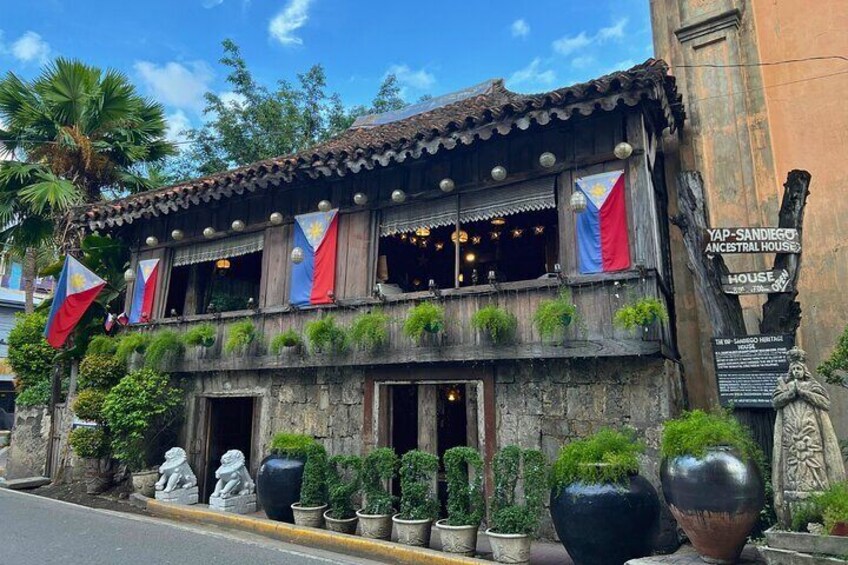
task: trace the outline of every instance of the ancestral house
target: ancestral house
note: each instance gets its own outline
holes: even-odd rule
[[[142,266],[127,292],[148,296],[142,309],[131,312],[131,331],[167,327],[183,331],[203,323],[217,327],[216,345],[202,353],[188,352],[173,369],[189,386],[182,438],[205,499],[211,492],[216,463],[227,449],[242,449],[255,472],[275,431],[308,433],[323,441],[330,453],[364,453],[375,446],[392,445],[399,453],[415,447],[439,454],[456,445],[476,446],[489,460],[497,448],[510,444],[541,448],[552,459],[562,444],[608,425],[635,425],[655,450],[660,423],[682,407],[683,395],[673,323],[662,320],[633,332],[613,326],[614,312],[641,297],[657,297],[675,318],[661,134],[680,128],[684,117],[675,85],[663,61],[650,60],[627,71],[538,95],[510,93],[498,79],[393,112],[361,118],[341,136],[297,154],[272,159],[220,174],[90,207],[78,220],[85,229],[121,238],[132,246],[133,267]],[[343,327],[362,312],[378,310],[391,318],[389,343],[375,351],[271,353],[267,341],[288,329],[302,334],[306,323],[330,315]],[[561,339],[543,339],[533,321],[539,303],[569,292],[578,314]],[[403,333],[403,319],[419,303],[435,303],[445,311],[444,329],[434,339],[415,341]],[[475,311],[494,304],[517,317],[513,341],[494,344],[470,324]],[[250,319],[263,338],[243,354],[227,354],[221,347],[233,323]]]

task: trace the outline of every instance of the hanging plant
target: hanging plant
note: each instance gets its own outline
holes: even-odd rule
[[[440,306],[431,302],[422,302],[411,309],[404,323],[403,332],[414,341],[418,342],[425,333],[436,334],[442,331],[445,326],[445,322],[444,309]]]
[[[542,301],[539,305],[534,316],[534,323],[542,338],[551,340],[564,338],[565,331],[578,317],[576,305],[572,301],[571,292],[567,289],[563,289],[557,298]]]
[[[178,333],[172,330],[160,330],[154,334],[146,348],[144,355],[144,366],[161,371],[167,366],[176,362],[184,352],[184,345]]]
[[[203,324],[193,327],[186,332],[183,337],[183,343],[188,347],[197,346],[208,348],[213,346],[215,342],[217,334],[216,328],[211,324]]]
[[[508,343],[514,340],[517,323],[517,318],[511,313],[494,305],[490,305],[483,308],[474,313],[471,319],[472,326],[479,331],[488,335],[493,343],[498,344]]]
[[[271,353],[275,355],[280,355],[283,351],[291,349],[300,349],[303,345],[303,339],[295,330],[290,328],[274,337],[271,341],[270,346]]]
[[[642,298],[631,304],[624,305],[615,312],[613,322],[616,327],[629,331],[632,331],[641,326],[645,331],[657,320],[668,321],[668,313],[662,301],[656,298]]]
[[[244,320],[235,323],[230,326],[227,338],[224,344],[224,353],[229,354],[235,353],[244,354],[249,346],[258,338],[258,331],[252,321],[248,320]]]
[[[352,322],[349,332],[351,342],[359,349],[365,351],[372,352],[384,346],[388,341],[389,334],[388,327],[390,317],[379,310],[359,314]]]
[[[147,346],[150,342],[152,336],[148,333],[136,332],[131,332],[120,338],[116,347],[115,356],[121,362],[126,363],[133,353],[144,354]]]
[[[347,350],[348,344],[348,335],[344,328],[336,324],[335,316],[331,315],[327,315],[323,317],[309,322],[305,325],[305,333],[311,349],[315,353],[342,353]]]

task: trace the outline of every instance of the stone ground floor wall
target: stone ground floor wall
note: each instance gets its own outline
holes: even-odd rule
[[[11,442],[7,461],[6,480],[44,475],[47,459],[48,444],[50,435],[51,419],[46,406],[35,406],[33,407],[17,407],[15,414],[15,423],[12,431]]]

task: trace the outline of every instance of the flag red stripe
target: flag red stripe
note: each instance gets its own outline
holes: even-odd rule
[[[152,316],[153,304],[158,280],[159,264],[158,262],[147,279],[144,290],[141,311],[141,316],[143,323],[151,320]]]
[[[623,173],[618,179],[599,212],[600,222],[601,253],[604,272],[624,270],[630,268],[629,240],[626,211],[624,184],[625,175]]]
[[[336,261],[338,214],[336,214],[327,229],[325,236],[314,253],[313,283],[310,298],[310,304],[325,304],[333,302],[329,296],[329,292],[334,292]]]
[[[56,312],[54,317],[50,326],[50,331],[46,338],[49,344],[55,348],[61,347],[101,290],[105,285],[105,283],[91,288],[85,291],[67,296],[64,301]]]

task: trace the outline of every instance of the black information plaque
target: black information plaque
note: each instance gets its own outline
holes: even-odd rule
[[[792,335],[775,334],[777,335],[759,335],[740,337],[716,338],[712,340],[720,403],[724,406],[731,404],[736,407],[759,408],[771,408],[771,397],[779,377],[785,375],[788,369],[787,351],[794,345]]]

